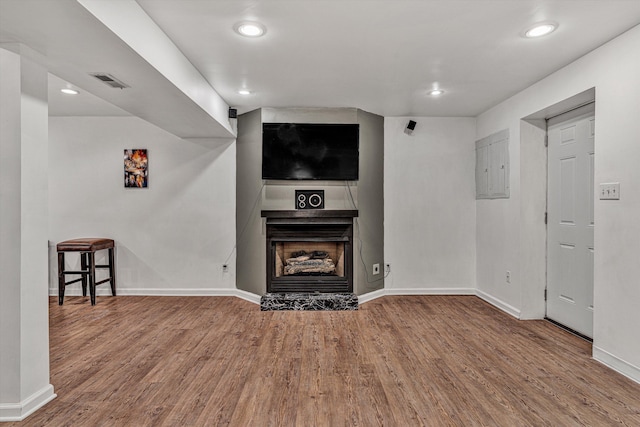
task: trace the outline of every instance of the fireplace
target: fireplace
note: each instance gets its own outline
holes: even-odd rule
[[[357,216],[357,211],[349,210],[299,210],[295,211],[262,211],[262,216],[266,218],[266,253],[267,293],[291,293],[295,292],[314,293],[353,293],[353,218]]]

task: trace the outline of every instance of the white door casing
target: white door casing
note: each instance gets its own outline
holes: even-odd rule
[[[593,103],[548,121],[548,196],[547,261],[547,317],[588,337],[593,337],[593,304],[594,204],[594,166],[595,106]]]

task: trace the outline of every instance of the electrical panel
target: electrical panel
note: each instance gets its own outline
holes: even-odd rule
[[[486,199],[509,198],[509,152],[508,148],[509,142],[509,130],[505,129],[482,139],[476,142],[476,199]]]

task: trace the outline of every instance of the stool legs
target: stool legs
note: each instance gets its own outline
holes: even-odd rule
[[[66,285],[65,284],[64,268],[65,260],[64,252],[58,252],[58,266],[59,296],[58,294],[59,300],[59,305],[63,304],[65,289]]]
[[[113,297],[114,296],[116,296],[116,290],[115,267],[115,263],[114,248],[109,248],[108,251],[109,263],[108,261],[109,266],[109,270],[110,284]]]
[[[88,264],[87,259],[88,253],[81,253],[80,255],[81,265],[81,270],[86,272]],[[82,294],[86,297],[87,293],[87,278],[85,274],[81,275]]]
[[[86,254],[89,261],[89,281],[90,293],[91,305],[95,305],[96,301],[96,287],[95,272],[96,268],[95,259],[95,252],[90,252]]]

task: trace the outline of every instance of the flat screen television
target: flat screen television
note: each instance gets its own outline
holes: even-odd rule
[[[262,165],[262,179],[269,180],[329,180],[352,181],[358,180],[359,168],[359,124],[312,124],[290,123],[263,123]]]

